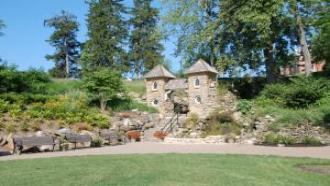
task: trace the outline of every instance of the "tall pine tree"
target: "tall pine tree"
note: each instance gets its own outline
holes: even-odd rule
[[[56,49],[55,53],[50,55],[46,55],[46,59],[54,61],[55,67],[49,71],[55,77],[61,78],[65,77],[67,78],[71,77],[75,77],[79,74],[78,62],[80,50],[80,44],[77,39],[77,33],[79,29],[79,24],[76,17],[68,12],[62,11],[60,15],[57,15],[51,18],[44,21],[44,26],[54,28],[54,31],[50,37],[47,42]]]
[[[89,11],[87,19],[88,33],[89,38],[86,43],[85,43],[81,60],[82,60],[84,70],[89,71],[95,69],[98,67],[108,67],[114,70],[122,72],[129,70],[127,55],[124,49],[124,43],[127,38],[128,34],[127,29],[127,22],[125,21],[123,16],[126,12],[126,7],[122,4],[122,0],[90,0],[87,2],[89,5]]]
[[[161,35],[157,28],[157,23],[159,19],[159,13],[158,9],[152,7],[151,4],[152,0],[134,0],[134,6],[131,11],[132,18],[130,19],[130,23],[133,29],[130,35],[130,42],[129,49],[130,47],[129,57],[131,65],[131,69],[133,73],[139,77],[145,72],[151,70],[155,66],[164,62],[164,58],[162,55],[162,51],[165,49],[161,43]]]

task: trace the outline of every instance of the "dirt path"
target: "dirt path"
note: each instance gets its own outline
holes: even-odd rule
[[[223,154],[235,154],[258,155],[274,155],[278,156],[299,157],[308,157],[315,158],[330,159],[330,146],[324,147],[270,147],[249,145],[237,144],[222,144],[218,145],[214,144],[170,144],[158,143],[147,142],[143,143],[132,143],[125,145],[107,147],[97,148],[93,148],[77,150],[73,150],[64,152],[56,152],[38,153],[18,155],[6,155],[0,152],[0,161],[9,160],[28,159],[41,158],[56,157],[71,156],[94,155],[122,154],[142,154],[165,153],[200,153]]]

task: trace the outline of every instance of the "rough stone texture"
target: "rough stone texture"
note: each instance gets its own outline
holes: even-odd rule
[[[203,72],[205,73],[201,73],[189,74],[188,79],[188,90],[189,104],[189,108],[190,112],[198,114],[201,117],[205,117],[218,106],[217,101],[218,100],[217,93],[216,85],[217,85],[216,79],[216,75],[211,73]],[[195,82],[198,78],[200,85],[196,87]],[[201,102],[200,103],[196,101],[197,96],[201,98]]]
[[[165,113],[165,104],[166,100],[165,95],[165,87],[166,83],[170,80],[167,78],[148,78],[150,79],[146,79],[146,88],[147,100],[147,104],[148,104],[157,108],[161,113]],[[154,83],[157,83],[157,89],[154,89],[153,87]],[[158,104],[156,106],[154,103],[155,100],[158,100]]]

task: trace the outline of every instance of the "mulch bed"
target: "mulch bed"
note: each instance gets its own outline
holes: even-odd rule
[[[330,175],[330,165],[302,165],[297,167],[300,167],[298,168],[306,172],[315,173],[327,175]]]

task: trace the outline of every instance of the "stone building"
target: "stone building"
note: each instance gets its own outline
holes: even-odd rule
[[[169,113],[173,113],[174,106],[174,102],[170,98],[171,94],[176,91],[186,92],[187,96],[187,101],[189,112],[198,114],[201,117],[206,116],[210,112],[216,107],[218,106],[217,101],[217,75],[218,73],[216,69],[212,67],[207,63],[204,60],[200,59],[184,72],[186,73],[187,79],[178,79],[172,74],[162,66],[157,66],[144,76],[146,84],[147,96],[147,100],[148,104],[158,108],[160,112],[164,114]]]

